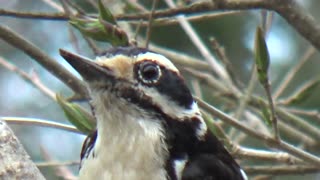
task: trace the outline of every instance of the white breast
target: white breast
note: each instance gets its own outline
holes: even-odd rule
[[[164,166],[167,155],[167,151],[163,141],[163,132],[162,127],[157,120],[149,119],[144,119],[148,117],[141,117],[141,113],[136,116],[136,110],[129,108],[124,104],[114,105],[113,106],[96,108],[96,112],[98,123],[98,137],[94,148],[89,157],[84,161],[80,170],[79,177],[80,180],[89,180],[93,179],[98,180],[151,180],[165,180],[167,176]],[[92,102],[95,103],[107,104],[110,102]],[[112,98],[108,97],[108,101],[112,102]],[[92,155],[94,152],[94,158]]]

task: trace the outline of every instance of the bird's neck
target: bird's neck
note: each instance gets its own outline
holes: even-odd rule
[[[142,117],[134,114],[128,111],[128,108],[124,107],[109,107],[108,109],[100,112],[96,112],[98,125],[97,123],[98,132],[97,139],[94,150],[96,155],[100,156],[101,164],[108,171],[108,174],[122,176],[111,178],[112,179],[155,179],[155,177],[159,177],[159,179],[166,179],[166,174],[164,169],[167,152],[164,142],[164,138],[162,126],[160,124],[157,120],[146,117]]]

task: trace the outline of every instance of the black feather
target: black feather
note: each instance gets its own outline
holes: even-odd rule
[[[95,130],[95,131],[88,135],[85,140],[82,146],[81,152],[80,154],[81,162],[80,164],[82,164],[82,160],[86,159],[91,153],[92,153],[93,158],[95,156],[93,152],[90,151],[94,150],[93,149],[97,138],[97,130]],[[81,169],[81,165],[80,166]]]

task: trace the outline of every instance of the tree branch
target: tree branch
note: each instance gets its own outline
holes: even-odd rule
[[[43,180],[45,179],[36,166],[31,160],[29,156],[26,152],[23,147],[13,133],[6,123],[0,120],[0,179],[26,179]]]
[[[229,0],[219,1],[213,0],[213,3],[207,1],[193,4],[188,6],[163,10],[156,11],[153,15],[154,19],[165,17],[170,17],[182,14],[187,14],[202,13],[210,11],[219,11],[223,10],[227,11],[234,10],[241,10],[264,9],[274,11],[278,13],[281,16],[290,24],[306,39],[320,51],[320,27],[312,16],[294,0],[241,0],[237,1],[233,0]],[[45,13],[21,13],[0,9],[0,15],[5,16],[12,16],[22,18],[38,18],[56,20],[67,20],[68,18],[65,14],[59,13],[50,15]],[[116,15],[117,20],[143,20],[147,21],[150,16],[150,11],[145,13],[129,14],[124,14]]]
[[[87,90],[82,81],[77,78],[67,70],[61,65],[59,64],[53,59],[46,54],[39,48],[35,46],[35,45],[28,41],[18,34],[12,31],[12,30],[5,26],[0,26],[0,38],[2,39],[13,46],[21,50],[34,59],[51,73],[58,78],[74,91],[74,92],[79,94],[84,97],[87,97]]]

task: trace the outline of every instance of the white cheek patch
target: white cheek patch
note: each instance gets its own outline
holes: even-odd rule
[[[184,159],[174,160],[173,165],[175,172],[176,175],[178,180],[181,180],[182,176],[182,173],[188,160],[188,157],[187,157]]]
[[[165,96],[161,95],[156,89],[152,88],[145,87],[141,85],[138,88],[142,90],[145,94],[147,96],[152,97],[152,100],[155,105],[159,106],[164,113],[175,119],[183,121],[188,120],[192,120],[199,121],[199,124],[197,128],[196,126],[196,134],[199,140],[203,139],[205,135],[207,132],[207,126],[200,113],[198,106],[196,102],[193,102],[193,103],[190,109],[187,109],[178,105],[174,102],[170,101],[170,99]]]

